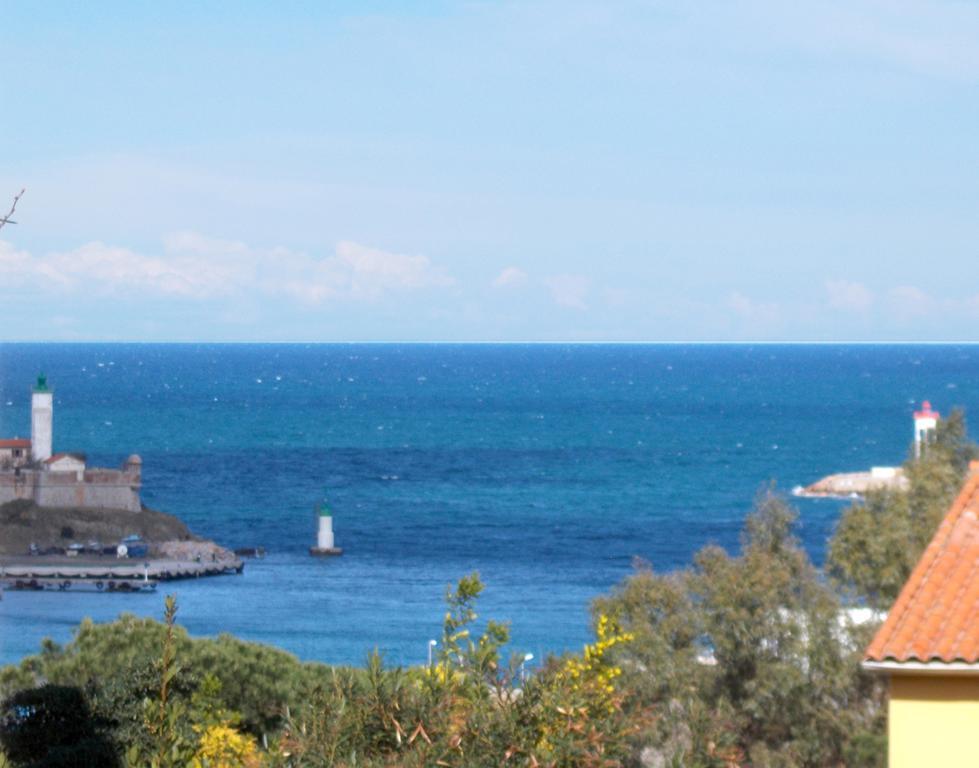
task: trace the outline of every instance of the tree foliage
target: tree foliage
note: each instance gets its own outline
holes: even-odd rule
[[[76,686],[86,690],[96,710],[111,710],[116,719],[136,725],[139,702],[154,691],[158,680],[156,668],[168,629],[165,623],[123,614],[118,620],[103,625],[83,620],[71,641],[63,646],[46,640],[40,654],[26,658],[17,666],[0,670],[0,695],[47,682]],[[257,736],[275,729],[281,722],[285,708],[300,701],[317,678],[325,673],[323,665],[302,663],[291,654],[269,646],[246,642],[228,635],[192,640],[181,626],[173,626],[171,639],[174,655],[180,660],[179,669],[172,682],[172,691],[177,701],[188,701],[205,675],[213,675],[220,684],[219,702],[228,709],[239,712],[245,729]]]
[[[645,716],[619,687],[621,672],[607,654],[631,640],[607,620],[598,622],[597,639],[580,654],[550,660],[545,669],[525,681],[520,673],[521,655],[502,660],[509,633],[507,626],[490,620],[481,634],[475,636],[476,602],[484,586],[475,572],[448,591],[440,654],[432,668],[388,668],[374,652],[361,670],[301,664],[285,653],[227,638],[193,640],[175,623],[176,605],[168,598],[164,624],[125,616],[108,626],[85,622],[65,648],[48,642],[40,653],[4,675],[7,685],[56,679],[70,683],[84,706],[99,714],[113,740],[115,752],[132,768],[218,768],[362,766],[493,768],[512,759],[525,765],[609,768],[626,764]],[[259,734],[268,748],[259,749]]]
[[[0,707],[0,746],[8,759],[14,766],[30,766],[34,768],[51,768],[93,766],[112,768],[119,765],[117,749],[108,735],[108,723],[95,716],[90,710],[84,695],[78,688],[50,684],[19,692],[6,699]]]
[[[970,461],[979,456],[979,448],[967,439],[965,418],[962,410],[953,410],[947,419],[939,422],[934,440],[926,445],[923,456],[917,459],[912,455],[903,466],[909,482],[908,491],[882,490],[868,493],[865,501],[853,505],[843,513],[830,542],[827,563],[830,573],[863,600],[876,607],[887,608],[895,599],[960,489]]]
[[[430,669],[385,669],[381,657],[373,653],[363,671],[337,671],[290,720],[275,755],[290,755],[288,765],[319,767],[336,766],[373,766],[495,768],[503,764],[607,768],[624,765],[634,750],[632,740],[642,726],[644,713],[627,705],[627,697],[617,685],[619,675],[606,657],[607,649],[628,641],[606,622],[600,625],[596,641],[581,654],[551,660],[545,668],[524,683],[519,677],[520,656],[503,663],[502,649],[509,636],[505,626],[491,621],[477,638],[472,635],[476,600],[483,587],[477,575],[472,573],[446,594],[448,603],[438,661]]]
[[[769,490],[760,495],[746,523],[739,555],[733,557],[718,547],[708,546],[697,554],[691,570],[662,576],[645,567],[594,604],[595,612],[616,618],[636,639],[617,653],[626,672],[625,687],[634,688],[645,703],[656,708],[659,718],[651,738],[651,757],[664,765],[725,766],[747,763],[760,766],[832,766],[846,764],[869,743],[879,750],[883,730],[880,685],[858,670],[862,641],[841,618],[839,600],[814,567],[792,532],[796,513],[779,497]]]

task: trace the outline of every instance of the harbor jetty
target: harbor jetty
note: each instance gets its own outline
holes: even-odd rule
[[[182,522],[170,515],[150,510],[134,513],[118,510],[97,510],[70,508],[44,509],[29,502],[19,501],[0,505],[0,585],[7,589],[56,589],[60,591],[92,589],[96,591],[145,591],[154,587],[157,582],[243,572],[242,558],[213,542],[194,537]]]
[[[901,467],[875,467],[868,471],[831,474],[805,487],[798,487],[792,491],[795,496],[810,498],[856,498],[865,496],[869,491],[884,490],[908,490],[910,484]]]
[[[792,490],[794,496],[809,498],[849,498],[858,499],[873,491],[908,491],[910,484],[902,467],[878,466],[866,471],[831,474],[807,486],[798,486]],[[928,400],[923,400],[920,410],[913,413],[913,454],[916,459],[920,458],[934,439],[940,416],[932,407]]]
[[[6,590],[32,590],[134,592],[154,590],[158,582],[236,573],[242,573],[243,562],[235,557],[211,560],[151,559],[140,562],[122,560],[115,562],[109,559],[60,556],[28,556],[24,557],[5,557],[0,560],[0,582]]]

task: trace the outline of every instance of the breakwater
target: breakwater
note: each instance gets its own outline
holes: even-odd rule
[[[906,491],[911,486],[901,467],[875,467],[869,471],[841,473],[829,475],[805,487],[797,487],[793,489],[793,496],[807,498],[860,498],[872,491]]]
[[[161,582],[229,574],[243,573],[244,563],[238,558],[213,561],[150,559],[142,562],[108,563],[97,560],[83,560],[66,557],[53,561],[48,558],[27,557],[23,558],[4,558],[0,563],[0,580],[7,588],[14,589],[32,582],[43,586],[49,583],[64,585],[62,591],[78,586],[117,583],[133,583],[141,581]]]

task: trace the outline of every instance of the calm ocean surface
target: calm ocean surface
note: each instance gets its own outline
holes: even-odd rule
[[[445,585],[476,568],[487,584],[481,615],[512,621],[514,649],[536,653],[577,647],[588,639],[588,603],[628,574],[637,555],[663,570],[681,567],[708,541],[735,549],[742,520],[760,486],[774,479],[785,490],[832,472],[901,462],[911,439],[911,410],[925,397],[943,413],[955,404],[979,414],[979,346],[443,345],[120,345],[0,344],[0,436],[29,435],[29,386],[43,369],[55,391],[55,449],[85,451],[91,464],[116,466],[132,451],[144,457],[144,503],[182,517],[195,532],[229,546],[265,546],[269,557],[247,563],[245,575],[166,584],[155,596],[8,592],[0,604],[0,664],[36,651],[45,635],[64,642],[80,619],[110,620],[123,610],[160,618],[164,593],[178,594],[180,622],[194,635],[232,634],[285,648],[306,659],[359,664],[375,645],[394,663],[423,663],[428,639],[439,635]],[[840,501],[800,501],[800,535],[817,563],[841,509]],[[315,539],[314,503],[329,498],[342,557],[315,561],[306,552]]]

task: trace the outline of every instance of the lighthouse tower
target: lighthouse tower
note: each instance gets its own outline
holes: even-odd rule
[[[53,392],[48,388],[45,375],[40,374],[32,391],[31,424],[31,456],[33,461],[40,462],[47,460],[52,455],[53,411]]]
[[[937,426],[940,415],[937,411],[932,410],[930,402],[926,400],[922,404],[922,410],[914,412],[914,448],[915,458],[920,458],[925,449],[926,444],[931,441],[933,433]]]
[[[317,546],[310,548],[310,554],[317,556],[337,555],[342,554],[342,549],[335,546],[332,522],[332,513],[325,504],[317,508],[318,524]]]

